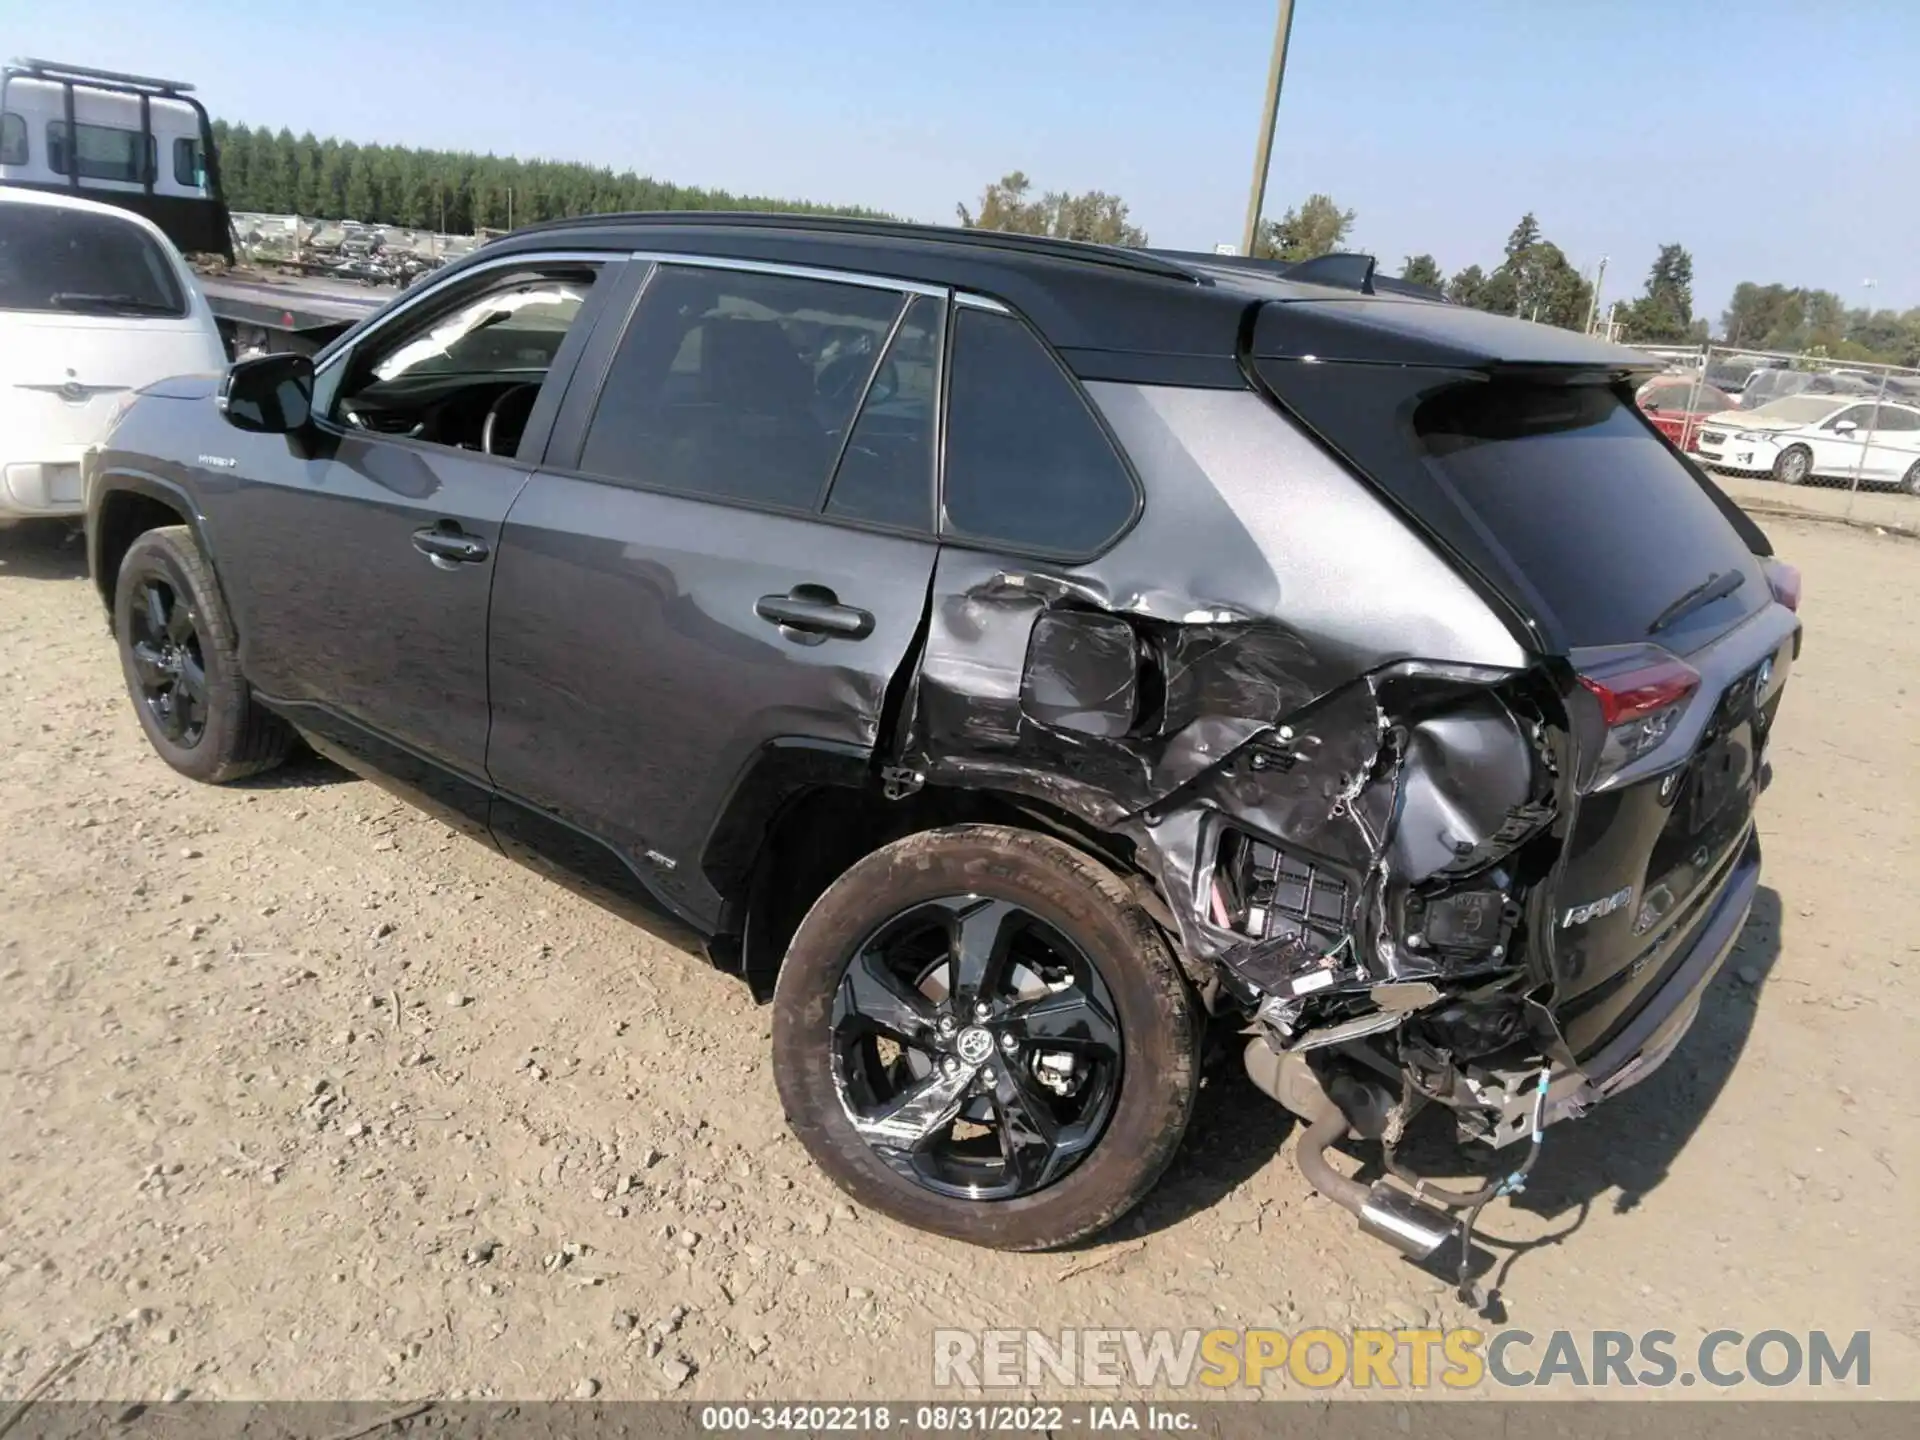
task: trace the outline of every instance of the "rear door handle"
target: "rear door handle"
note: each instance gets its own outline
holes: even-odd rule
[[[755,612],[760,618],[778,626],[794,640],[816,644],[828,638],[862,639],[872,633],[875,619],[870,612],[840,603],[834,592],[825,586],[801,583],[784,595],[765,595],[756,602]]]
[[[415,549],[427,557],[439,568],[451,569],[458,565],[478,563],[488,559],[491,550],[484,540],[461,530],[450,522],[443,522],[441,526],[421,528],[412,533],[412,543]]]

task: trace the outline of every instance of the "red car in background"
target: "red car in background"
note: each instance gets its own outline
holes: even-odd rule
[[[1710,415],[1735,408],[1738,403],[1723,391],[1696,378],[1684,375],[1663,375],[1644,384],[1636,394],[1636,403],[1649,420],[1682,451],[1693,451],[1702,422]]]

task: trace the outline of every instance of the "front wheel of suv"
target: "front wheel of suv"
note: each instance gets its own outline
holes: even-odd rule
[[[201,782],[222,783],[270,769],[285,758],[293,735],[284,722],[255,703],[239,667],[234,629],[212,574],[187,526],[170,526],[147,531],[136,539],[121,564],[115,587],[114,628],[125,680],[140,722],[155,751],[177,771]]]
[[[1781,452],[1772,466],[1772,477],[1783,484],[1796,485],[1804,483],[1809,477],[1812,467],[1812,454],[1805,446],[1794,445]]]
[[[1124,1215],[1150,1190],[1177,1150],[1190,1118],[1198,1083],[1200,1021],[1194,997],[1157,929],[1111,870],[1057,838],[1009,828],[965,825],[909,836],[859,861],[818,899],[793,940],[776,985],[772,1046],[776,1081],[788,1121],[817,1163],[852,1197],[905,1223],[970,1243],[1012,1250],[1046,1250],[1094,1233]]]

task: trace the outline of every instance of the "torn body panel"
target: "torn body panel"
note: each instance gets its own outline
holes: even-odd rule
[[[1551,818],[1551,775],[1537,764],[1530,719],[1520,719],[1489,689],[1527,674],[1529,657],[1502,620],[1427,544],[1256,395],[1103,384],[1089,389],[1158,501],[1100,560],[1073,566],[944,548],[936,565],[927,639],[902,728],[901,764],[935,785],[990,788],[1040,801],[1126,843],[1167,904],[1183,959],[1195,980],[1251,1010],[1303,1024],[1309,1010],[1345,1026],[1371,1007],[1371,989],[1497,963],[1515,922],[1510,880],[1495,864]],[[1406,942],[1408,912],[1434,933]],[[1388,1024],[1409,1012],[1411,992],[1401,991]]]
[[[1467,1117],[1463,1130],[1500,1143],[1524,1132],[1541,1063],[1577,1074],[1579,1041],[1604,1042],[1599,1020],[1564,1031],[1563,998],[1581,985],[1567,959],[1593,953],[1587,937],[1555,935],[1564,886],[1607,879],[1620,796],[1582,799],[1592,775],[1579,680],[1565,660],[1545,656],[1414,529],[1258,395],[1097,384],[1089,389],[1155,498],[1132,531],[1097,561],[1072,565],[943,547],[935,568],[925,647],[904,708],[897,752],[903,765],[933,785],[994,790],[1039,802],[1130,852],[1135,869],[1152,880],[1181,961],[1212,1007],[1240,1010],[1266,1053],[1311,1058],[1316,1073],[1358,1075],[1396,1131],[1418,1105],[1437,1100]],[[1708,854],[1664,890],[1620,901],[1619,925],[1651,913],[1658,928],[1637,951],[1603,946],[1620,1023],[1670,962],[1706,918],[1679,915],[1690,897],[1712,897],[1749,828],[1759,729],[1734,732],[1721,790],[1746,799],[1717,812]],[[1713,664],[1716,685],[1762,661],[1786,669],[1793,618],[1778,608]],[[1585,806],[1598,808],[1586,827],[1609,838],[1570,858]],[[1653,761],[1641,759],[1628,777],[1641,784]],[[1672,734],[1707,723],[1689,711]],[[1742,717],[1765,704],[1754,686]]]

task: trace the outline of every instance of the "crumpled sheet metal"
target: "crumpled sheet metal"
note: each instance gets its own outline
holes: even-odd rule
[[[1153,497],[1134,527],[1094,562],[1027,562],[944,546],[936,562],[927,637],[897,753],[933,784],[996,789],[1054,806],[1099,831],[1129,838],[1162,887],[1190,955],[1212,960],[1238,941],[1208,924],[1210,897],[1197,891],[1211,860],[1211,816],[1231,816],[1342,871],[1356,908],[1379,867],[1396,797],[1398,764],[1374,680],[1404,662],[1499,669],[1524,665],[1526,655],[1482,599],[1400,517],[1258,395],[1099,383],[1088,390]],[[1112,662],[1126,635],[1090,626],[1083,651],[1033,642],[1040,616],[1077,613],[1122,619],[1147,662],[1131,691]],[[1034,708],[1056,723],[1039,723],[1023,704],[1023,683]],[[1355,935],[1355,951],[1367,954],[1373,939]]]

